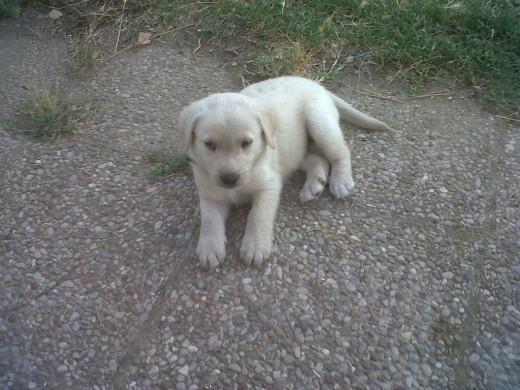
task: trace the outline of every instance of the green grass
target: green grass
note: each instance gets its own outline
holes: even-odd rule
[[[339,56],[338,66],[355,59],[354,64],[374,63],[380,69],[395,72],[397,77],[414,83],[421,84],[451,76],[463,83],[485,91],[487,98],[502,106],[512,106],[520,100],[520,0],[473,0],[459,1],[437,0],[408,0],[320,1],[287,2],[283,8],[281,1],[240,1],[218,0],[204,6],[201,12],[202,30],[223,37],[247,36],[261,41],[257,62],[265,65],[260,67],[262,75],[301,71],[303,66],[297,64],[287,65],[293,55],[292,47],[296,41],[306,55],[307,72],[327,70],[320,67],[324,58],[331,64],[335,55]],[[265,61],[265,50],[274,43],[283,46],[282,54]]]
[[[177,153],[169,153],[162,151],[151,151],[146,156],[146,162],[156,165],[149,173],[148,178],[152,181],[159,181],[179,172],[186,172],[189,170],[190,164],[189,160],[185,154]]]
[[[23,0],[0,0],[0,18],[5,17],[18,17],[26,5],[27,1]]]
[[[141,26],[157,26],[191,18],[198,22],[198,27],[203,33],[221,40],[246,40],[254,42],[256,54],[252,60],[243,64],[244,72],[255,76],[268,77],[285,74],[302,74],[315,77],[333,77],[336,72],[347,66],[361,67],[372,64],[379,70],[392,73],[393,78],[403,79],[418,87],[433,81],[452,78],[479,91],[489,100],[502,107],[515,108],[520,98],[520,0],[333,0],[329,1],[267,0],[216,0],[212,1],[160,0],[128,1],[123,13],[121,1],[110,0],[83,2],[59,0],[50,3],[62,5],[62,10],[74,19],[79,27],[91,25],[94,17],[98,26],[117,22],[122,14],[129,16]]]
[[[88,71],[92,69],[100,62],[102,51],[95,38],[91,37],[90,38],[78,39],[73,43],[73,53],[71,63],[74,73],[80,76],[84,76]]]
[[[26,101],[22,106],[21,111],[23,115],[18,125],[11,126],[15,129],[25,134],[41,139],[53,139],[73,132],[75,124],[87,116],[91,108],[91,102],[82,102],[72,103],[66,102],[63,98],[58,80],[52,85],[46,80],[44,80],[40,91],[30,90]]]

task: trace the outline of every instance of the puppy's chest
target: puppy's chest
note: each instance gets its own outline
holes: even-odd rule
[[[248,191],[244,188],[227,189],[217,186],[211,186],[205,189],[205,196],[210,198],[217,202],[222,203],[231,204],[239,206],[251,203],[254,194],[250,191]]]

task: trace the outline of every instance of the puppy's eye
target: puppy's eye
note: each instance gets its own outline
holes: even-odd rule
[[[241,146],[244,149],[249,148],[253,141],[249,139],[246,139],[242,141]]]
[[[213,141],[209,140],[205,140],[204,143],[207,148],[213,151],[216,150],[216,145]]]

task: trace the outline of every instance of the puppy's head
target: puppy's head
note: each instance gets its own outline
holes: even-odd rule
[[[233,188],[238,187],[248,182],[252,170],[265,151],[267,147],[275,148],[273,114],[267,109],[251,99],[242,95],[234,93],[214,94],[192,104],[183,110],[180,116],[179,125],[185,137],[185,151],[197,166],[208,174],[213,182],[219,186],[227,188]]]

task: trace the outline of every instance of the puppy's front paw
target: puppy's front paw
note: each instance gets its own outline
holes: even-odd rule
[[[201,237],[199,240],[196,251],[198,257],[201,265],[206,268],[215,268],[224,260],[225,256],[225,240],[207,239]]]
[[[243,259],[246,264],[249,265],[259,266],[270,256],[271,252],[272,244],[271,239],[252,237],[254,236],[246,234],[242,241],[240,251],[240,255]]]

